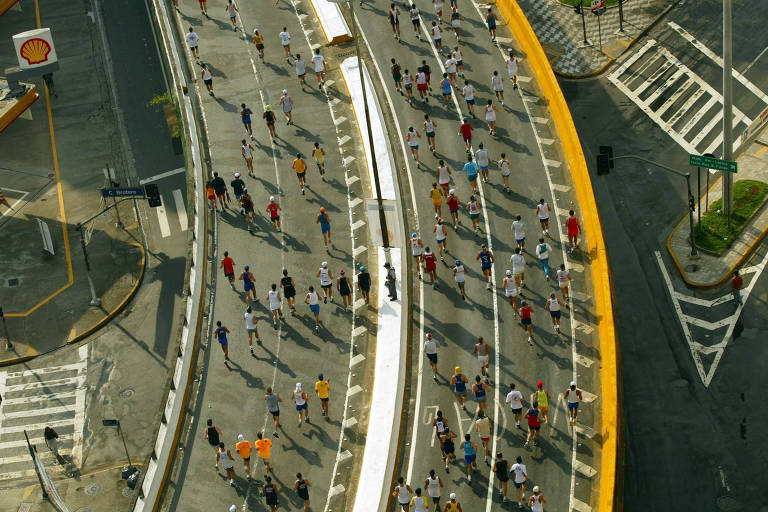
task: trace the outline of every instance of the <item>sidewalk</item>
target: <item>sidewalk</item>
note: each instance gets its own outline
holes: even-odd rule
[[[667,247],[677,267],[686,283],[691,286],[704,287],[716,286],[726,281],[735,269],[737,269],[768,232],[768,208],[764,202],[757,212],[745,226],[738,238],[720,257],[700,251],[698,257],[690,257],[690,230],[687,216],[674,228],[667,241]],[[733,182],[750,179],[768,182],[768,132],[764,132],[747,151],[737,158],[738,171]],[[710,204],[722,197],[721,179],[710,187],[709,200]],[[702,206],[704,201],[702,196]]]
[[[591,13],[589,0],[584,0],[586,29],[588,44],[584,43],[582,17],[570,6],[555,0],[518,0],[520,5],[539,39],[554,70],[558,75],[570,78],[582,78],[600,73],[617,58],[659,17],[673,4],[676,0],[625,0],[623,7],[624,21],[623,25],[624,33],[620,32],[619,11],[618,6],[608,8],[600,18],[599,25],[597,17]]]

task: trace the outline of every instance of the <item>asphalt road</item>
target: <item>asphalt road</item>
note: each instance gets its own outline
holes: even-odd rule
[[[768,499],[760,474],[765,464],[764,442],[754,435],[754,427],[765,423],[766,413],[759,385],[765,355],[757,346],[757,327],[765,321],[766,280],[760,276],[742,314],[744,332],[728,345],[709,388],[702,384],[684,337],[654,252],[666,253],[664,246],[669,231],[685,213],[685,190],[683,181],[651,166],[622,162],[606,177],[593,177],[612,265],[618,326],[623,358],[624,406],[627,430],[625,510],[661,510],[674,503],[690,510],[764,510]],[[587,81],[561,81],[591,166],[599,145],[612,145],[615,154],[636,154],[687,170],[687,152],[604,77]],[[676,23],[718,55],[722,55],[720,25],[722,20],[719,2],[685,2],[649,34],[719,92],[722,87],[721,68],[672,29],[666,21]],[[764,92],[768,87],[764,37],[756,37],[756,23],[766,15],[764,4],[734,2],[734,68]],[[734,104],[751,117],[765,104],[734,80]],[[664,258],[676,291],[711,299],[727,294],[727,286],[708,291],[686,289],[669,259]],[[724,310],[715,308],[698,314],[716,320]],[[761,247],[746,265],[761,262],[765,249]],[[634,52],[648,40],[639,40]],[[709,334],[722,337],[722,330]]]

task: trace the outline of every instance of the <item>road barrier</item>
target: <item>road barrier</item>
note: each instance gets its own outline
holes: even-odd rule
[[[194,185],[194,193],[190,195],[193,207],[191,266],[189,270],[185,315],[175,368],[153,452],[147,465],[140,492],[134,507],[134,512],[157,511],[159,499],[169,475],[170,463],[175,453],[192,375],[192,362],[200,332],[206,265],[205,255],[207,242],[206,209],[204,202],[204,172],[201,159],[200,142],[198,138],[196,120],[188,94],[188,87],[180,58],[175,46],[171,20],[165,4],[162,0],[153,0],[153,11],[160,30],[160,36],[171,73],[173,93],[179,103],[188,149],[188,156],[191,160]]]
[[[595,298],[601,361],[601,425],[599,431],[602,439],[598,507],[599,512],[613,511],[615,506],[621,502],[621,497],[616,494],[616,476],[620,435],[618,409],[618,367],[619,363],[615,332],[610,273],[603,233],[590,177],[578,135],[565,99],[542,47],[525,15],[516,0],[497,0],[496,5],[502,15],[508,22],[527,59],[546,98],[569,165],[587,238]]]
[[[326,0],[309,0],[312,6],[320,23],[321,28],[329,45],[352,40],[350,30],[340,10],[339,4]]]

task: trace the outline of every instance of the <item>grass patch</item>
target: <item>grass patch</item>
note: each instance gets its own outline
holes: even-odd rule
[[[728,247],[739,234],[746,223],[763,203],[768,193],[768,183],[752,180],[742,180],[734,183],[734,209],[731,217],[730,230],[727,225],[727,216],[722,213],[722,199],[717,200],[710,205],[709,211],[702,214],[701,223],[694,228],[696,243],[702,249],[720,254]]]
[[[561,3],[566,5],[573,6],[579,5],[579,0],[557,0]],[[590,10],[591,8],[591,0],[583,0],[583,4],[586,10],[585,14],[591,14]],[[605,6],[610,7],[618,5],[618,0],[605,0]],[[626,0],[623,1],[626,3]]]

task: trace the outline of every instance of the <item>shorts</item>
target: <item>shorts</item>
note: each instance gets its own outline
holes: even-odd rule
[[[396,84],[398,84],[401,82],[402,78],[403,77],[399,74],[395,74],[397,75],[393,75],[393,79]]]
[[[249,463],[250,461],[250,456],[246,458],[243,458],[241,457],[243,461]]]
[[[445,238],[443,239],[438,239],[437,241],[438,245],[447,243]]]
[[[279,409],[276,411],[269,411],[273,418],[278,418],[280,414],[280,410]]]
[[[529,318],[525,318],[521,319],[521,324],[525,326],[530,325],[532,325],[532,320]]]
[[[433,131],[431,132],[426,132],[426,134],[425,134],[427,138],[434,138],[435,136],[435,132]],[[448,94],[450,94],[449,92]]]
[[[427,83],[423,83],[421,84],[417,84],[417,89],[420,91],[426,91],[428,86]]]
[[[488,443],[490,439],[490,437],[481,437],[481,441],[484,443]]]
[[[332,282],[331,284],[323,285],[321,283],[321,288],[324,289],[328,289],[332,288]]]
[[[465,454],[464,456],[464,460],[467,465],[474,463],[476,459],[476,454],[468,454],[470,455]]]
[[[493,90],[495,91],[493,92],[503,92],[503,86],[494,86]]]
[[[409,145],[409,148],[412,150],[418,150],[419,148],[418,144],[414,145]]]
[[[299,78],[303,78],[302,79],[306,76],[306,73],[301,73],[303,74],[297,74],[298,79]]]
[[[456,209],[449,209],[449,212],[453,214],[453,213],[457,213],[458,212],[458,208]]]
[[[208,80],[204,80],[204,83],[209,86],[212,85],[212,79],[206,79]]]
[[[521,482],[514,481],[514,483],[515,487],[519,489],[520,488],[525,484],[525,481]],[[536,427],[537,429],[539,428],[537,427]]]
[[[470,219],[475,219],[479,218],[479,213],[470,213],[469,215]]]
[[[284,289],[284,296],[287,300],[296,296],[296,292],[294,287],[292,286],[286,286],[282,289]]]
[[[541,224],[542,222],[542,224],[549,221],[549,217],[545,218],[540,218],[539,220]]]
[[[473,99],[467,99],[466,102],[468,105],[473,105],[475,104],[475,100]],[[466,142],[466,139],[465,140]]]
[[[226,276],[229,280],[233,280],[234,278],[234,272],[230,272],[232,273],[225,273],[225,278]]]
[[[488,171],[489,167],[487,166],[479,166],[479,169],[482,171]]]
[[[540,426],[528,426],[529,430],[534,431],[538,431],[540,430]]]
[[[218,341],[223,347],[228,345],[228,341],[226,340],[218,340]]]
[[[525,241],[525,237],[523,237],[519,239],[516,238],[516,242],[519,244],[520,244]]]
[[[487,366],[489,362],[489,356],[487,355],[478,355],[478,363],[482,366]]]
[[[507,471],[504,471],[499,474],[496,475],[497,479],[501,482],[505,482],[504,483],[508,482],[509,478],[507,473],[505,472]]]
[[[486,403],[487,401],[487,395],[484,395],[480,397],[475,396],[474,399],[476,402],[481,403]]]
[[[300,405],[296,404],[296,409],[297,411],[306,410],[308,409],[308,405],[305,401],[305,403]]]
[[[474,175],[468,175],[468,181],[473,182],[477,180],[477,176],[476,174]]]
[[[243,194],[242,193],[238,194],[236,192],[235,197],[237,201],[241,201],[240,200]],[[248,160],[253,160],[251,159],[245,159]]]
[[[264,45],[262,44],[257,44],[256,47],[258,50],[262,50],[264,49]]]
[[[406,90],[410,91],[411,89],[412,91],[412,84],[405,84],[404,86]]]
[[[324,234],[330,232],[331,228],[330,224],[321,224],[321,233]]]
[[[319,315],[319,305],[309,305],[310,309],[314,315]]]
[[[458,20],[452,20],[451,24],[453,28],[459,28],[460,24],[460,21]]]
[[[463,138],[464,142],[468,144],[471,144],[472,140],[471,138]]]
[[[251,328],[248,328],[246,329],[248,333],[253,333],[257,332],[257,328],[255,327]]]
[[[567,402],[568,411],[569,410],[577,410],[579,406],[579,402]]]
[[[517,290],[516,288],[512,290],[505,290],[505,296],[508,297],[515,297],[518,295]]]
[[[488,272],[490,272],[492,267],[490,266],[481,266],[481,269],[483,273]]]
[[[397,25],[399,25],[399,19],[390,18],[390,24],[394,26]]]
[[[273,222],[278,221],[280,220],[280,216],[275,216],[277,217],[272,217],[271,220]]]
[[[217,198],[221,198],[225,196],[226,191],[224,191],[220,193],[217,192],[216,195]]]
[[[328,402],[329,400],[329,398],[320,398],[321,402]]]
[[[559,310],[555,310],[557,311],[550,311],[550,314],[553,319],[560,319],[561,315],[561,311]]]
[[[574,231],[568,230],[568,237],[577,237],[579,233],[579,231],[578,230]]]
[[[297,174],[297,179],[301,180],[304,179],[305,173],[306,172],[299,173],[298,171]]]
[[[457,396],[462,396],[466,397],[467,396],[467,392],[465,391],[454,391],[454,394]]]
[[[438,360],[438,356],[437,353],[431,354],[426,354],[426,355],[431,362],[435,364],[437,364]]]
[[[324,167],[324,161],[320,162],[321,161],[316,161],[316,165],[321,171]]]
[[[414,19],[411,19],[411,21],[414,27],[418,27],[420,24],[420,22],[418,18]]]
[[[522,414],[522,408],[516,408],[518,409],[513,408],[511,409],[513,414]]]

